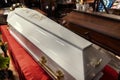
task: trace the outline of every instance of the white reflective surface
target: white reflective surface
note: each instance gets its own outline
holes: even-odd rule
[[[39,13],[29,9],[25,8],[19,9],[19,8],[17,9],[9,14],[7,19],[8,23],[12,26],[12,28],[16,30],[15,31],[13,30],[11,28],[11,33],[20,44],[30,52],[31,52],[34,57],[35,57],[38,61],[40,56],[34,54],[31,49],[30,49],[26,46],[30,44],[28,43],[30,42],[34,45],[38,48],[53,61],[61,67],[71,75],[77,80],[85,80],[84,63],[85,65],[83,57],[84,58],[83,54],[85,50],[89,50],[85,52],[89,52],[85,54],[87,55],[90,52],[89,47],[91,47],[91,43],[88,41],[79,36],[68,30],[62,26],[51,20],[45,16]],[[21,36],[17,36],[17,34],[14,34],[15,32],[16,31],[26,38],[26,40],[30,41],[28,42],[23,40]],[[55,65],[51,65],[55,68],[58,68],[53,66]],[[65,78],[65,80],[70,80],[66,78]],[[94,50],[92,48],[93,52],[94,54]],[[52,64],[51,62],[50,65]],[[21,41],[22,39],[23,41]]]
[[[35,45],[40,49],[53,60],[58,64],[64,69],[72,75],[75,75],[73,76],[79,79],[77,80],[81,79],[84,80],[84,78],[83,73],[84,75],[83,63],[82,50],[78,49],[62,40],[41,29],[40,28],[35,26],[35,25],[28,22],[21,18],[16,15],[12,16],[16,18],[11,18],[7,20],[10,21],[9,24],[14,24],[11,26],[15,26],[14,28],[23,35]],[[18,20],[17,22],[15,21],[14,20],[14,19]],[[22,25],[20,24],[24,24],[24,26]],[[80,73],[82,74],[79,74]]]

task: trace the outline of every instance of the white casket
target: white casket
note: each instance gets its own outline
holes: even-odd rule
[[[86,40],[67,29],[50,19],[43,15],[33,10],[25,8],[16,8],[16,9],[8,14],[8,16],[7,21],[10,27],[9,32],[10,30],[11,35],[29,52],[29,54],[33,56],[33,57],[43,68],[53,79],[58,80],[90,80],[96,77],[96,76],[103,68],[109,61],[110,59],[106,56],[101,53],[92,46],[92,43]]]

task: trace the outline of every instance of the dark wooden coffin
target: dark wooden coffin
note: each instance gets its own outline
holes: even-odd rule
[[[70,13],[65,17],[63,19],[67,21],[66,28],[67,28],[79,35],[96,44],[108,50],[113,52],[115,54],[119,56],[120,56],[120,16],[113,15],[109,14],[91,13],[87,13],[78,11],[74,11]]]

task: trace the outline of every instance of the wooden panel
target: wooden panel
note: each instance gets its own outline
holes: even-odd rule
[[[113,15],[109,17],[108,15],[98,15],[89,13],[79,12],[74,11],[72,12],[65,17],[63,19],[67,21],[66,28],[67,28],[79,35],[96,44],[106,49],[111,51],[116,54],[120,56],[120,21],[119,17]]]

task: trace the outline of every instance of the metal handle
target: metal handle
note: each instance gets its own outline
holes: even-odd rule
[[[92,59],[91,63],[90,61],[91,66],[92,66],[96,68],[97,67],[101,64],[102,60],[102,58],[98,59],[100,60]]]
[[[46,65],[47,61],[47,59],[43,56],[42,56],[40,61],[39,61],[41,65],[55,80],[61,80],[64,76],[64,75],[61,70],[57,70],[56,72],[52,71],[52,69],[51,69]]]
[[[99,59],[95,64],[94,66],[97,67],[101,64],[102,60],[103,59]]]

